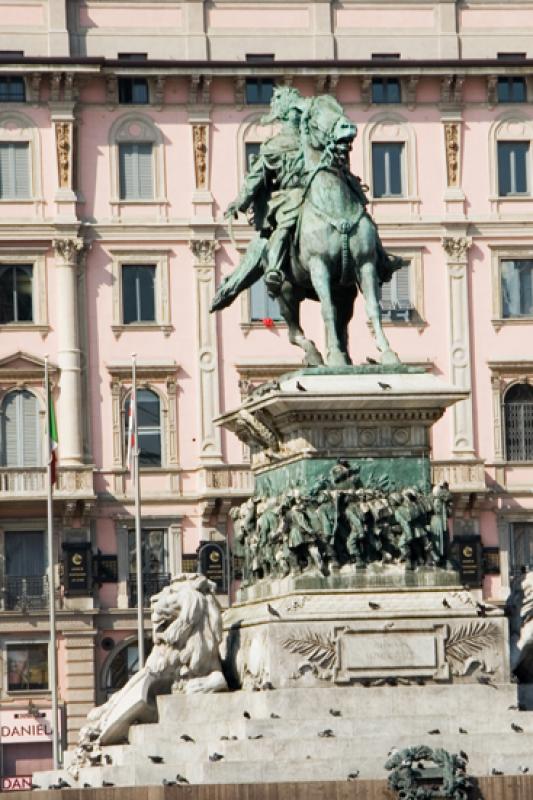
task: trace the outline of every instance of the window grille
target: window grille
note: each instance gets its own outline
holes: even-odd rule
[[[533,461],[533,387],[526,384],[518,384],[508,390],[504,400],[505,422],[506,457],[508,461]]]

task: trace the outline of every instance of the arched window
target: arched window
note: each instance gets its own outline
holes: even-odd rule
[[[492,124],[489,135],[491,192],[493,201],[508,197],[527,197],[531,195],[531,169],[533,130],[533,120],[517,109],[505,113]]]
[[[123,687],[127,682],[138,670],[138,651],[137,640],[128,642],[125,646],[119,645],[115,654],[111,655],[111,659],[104,671],[104,689],[107,697],[114,693]],[[151,639],[145,639],[145,658],[149,654],[152,648],[152,643]]]
[[[137,114],[121,117],[112,127],[110,133],[110,145],[112,160],[112,202],[161,202],[165,195],[164,182],[163,150],[161,134],[151,118]]]
[[[35,201],[41,201],[41,192],[39,138],[38,130],[32,120],[19,112],[6,111],[0,115],[0,200]]]
[[[27,390],[16,390],[8,393],[2,404],[1,435],[1,457],[2,465],[8,467],[32,467],[41,466],[41,457],[39,419],[39,406],[36,396]]]
[[[137,390],[137,418],[139,449],[139,463],[141,467],[160,467],[162,463],[161,409],[161,403],[159,397],[153,390],[143,388]],[[127,442],[130,396],[127,399],[125,404],[124,425],[124,438],[127,445]]]
[[[533,460],[533,387],[522,383],[511,386],[504,396],[505,423],[506,455],[508,461],[528,461]]]

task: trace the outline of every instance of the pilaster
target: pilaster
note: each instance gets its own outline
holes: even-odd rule
[[[211,170],[210,165],[211,114],[209,103],[210,99],[210,82],[206,82],[206,77],[202,76],[200,87],[192,80],[190,98],[194,102],[200,102],[198,106],[193,105],[189,109],[189,122],[191,126],[192,148],[195,183],[192,200],[193,208],[193,223],[200,224],[213,224],[213,196],[210,189]]]
[[[445,153],[446,175],[446,189],[444,195],[446,214],[446,219],[450,221],[465,221],[465,196],[462,186],[462,114],[460,108],[453,108],[453,101],[450,108],[442,108],[441,102],[441,121],[443,125],[443,141]]]
[[[200,461],[205,462],[220,462],[221,456],[220,430],[214,425],[213,419],[219,415],[219,372],[216,327],[216,318],[209,311],[215,290],[215,254],[218,244],[215,240],[196,239],[189,242],[195,259],[195,285],[197,316],[197,339],[199,372],[198,377],[199,391]]]
[[[456,458],[472,458],[474,454],[472,396],[471,397],[471,374],[468,273],[468,250],[472,242],[471,238],[455,233],[443,237],[442,243],[447,259],[447,270],[450,350],[450,378],[456,387],[470,392],[468,397],[456,403],[452,410],[453,428],[452,451]]]
[[[57,303],[60,312],[57,316],[58,350],[58,363],[60,370],[59,427],[61,463],[66,466],[79,465],[83,463],[83,442],[81,416],[82,399],[81,384],[81,357],[79,332],[78,285],[78,267],[84,251],[84,241],[78,237],[54,239],[55,263],[58,290]]]
[[[57,176],[57,188],[55,194],[57,221],[71,223],[76,221],[76,203],[77,199],[73,186],[75,153],[74,152],[74,142],[75,138],[74,131],[75,120],[74,111],[74,102],[59,101],[50,104],[51,120],[53,124],[55,133]]]

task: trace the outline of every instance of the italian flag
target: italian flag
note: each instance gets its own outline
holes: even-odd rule
[[[51,481],[52,485],[56,485],[57,475],[58,447],[58,438],[56,418],[51,392],[49,388],[48,393],[48,400],[49,418],[48,422],[49,428],[49,442],[50,446],[49,461],[51,468]]]

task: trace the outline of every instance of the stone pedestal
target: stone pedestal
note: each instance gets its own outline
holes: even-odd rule
[[[500,682],[509,680],[507,626],[501,610],[482,607],[460,584],[459,576],[448,558],[446,502],[430,486],[430,429],[449,406],[464,399],[466,393],[421,369],[401,365],[388,367],[372,365],[338,369],[320,368],[299,370],[258,388],[240,407],[217,420],[251,446],[256,493],[236,519],[236,537],[245,555],[245,579],[236,604],[225,613],[226,661],[234,686],[254,689],[359,684],[369,685],[477,681],[481,675]]]

